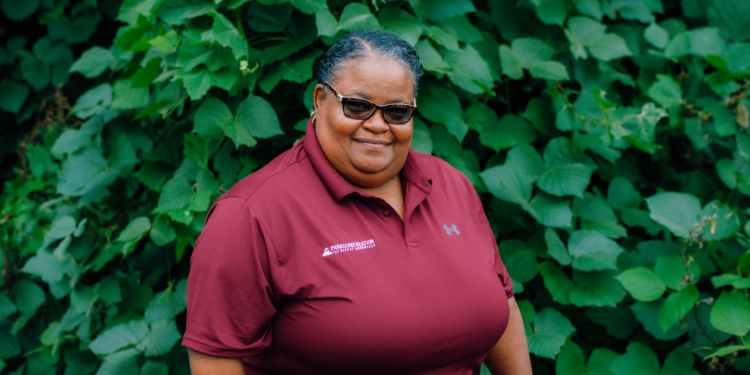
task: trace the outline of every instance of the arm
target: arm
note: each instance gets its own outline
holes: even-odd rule
[[[245,375],[244,366],[240,358],[235,358],[217,357],[198,352],[188,348],[189,362],[192,375]]]
[[[484,362],[492,374],[497,375],[531,375],[532,371],[523,321],[515,297],[508,298],[509,308],[509,319],[507,328],[503,335],[496,345],[490,350]]]

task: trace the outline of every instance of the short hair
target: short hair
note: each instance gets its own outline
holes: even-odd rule
[[[349,34],[340,39],[325,53],[318,65],[316,76],[318,83],[322,84],[326,81],[330,83],[338,70],[345,61],[367,56],[375,56],[393,59],[401,63],[406,67],[414,81],[414,93],[415,99],[423,77],[423,68],[416,50],[407,42],[394,33],[378,30],[361,30]]]

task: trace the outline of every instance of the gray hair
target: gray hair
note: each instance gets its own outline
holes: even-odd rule
[[[423,77],[423,68],[416,50],[407,42],[394,33],[378,30],[360,30],[347,35],[334,44],[320,60],[316,74],[317,81],[321,84],[325,81],[331,83],[337,71],[344,62],[361,57],[374,56],[393,59],[403,64],[408,70],[414,81],[414,93],[415,99]]]

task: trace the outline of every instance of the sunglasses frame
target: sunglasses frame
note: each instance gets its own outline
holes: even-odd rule
[[[353,97],[342,96],[331,84],[324,80],[324,83],[337,97],[342,105],[342,110],[345,116],[357,120],[366,120],[373,116],[379,109],[383,115],[383,119],[386,123],[396,125],[404,125],[410,121],[417,107],[415,97],[413,105],[397,103],[383,105],[379,105],[369,100]],[[347,114],[345,110],[345,102],[349,102],[354,101],[368,103],[375,107],[372,113],[366,117],[362,118],[356,118]],[[410,108],[412,112],[407,120],[402,123],[397,123],[388,121],[383,110],[388,108],[392,108],[395,107],[403,107]]]

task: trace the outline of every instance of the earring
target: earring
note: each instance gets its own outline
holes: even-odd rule
[[[315,117],[315,113],[316,114],[314,110],[310,113],[310,117],[311,119]]]

